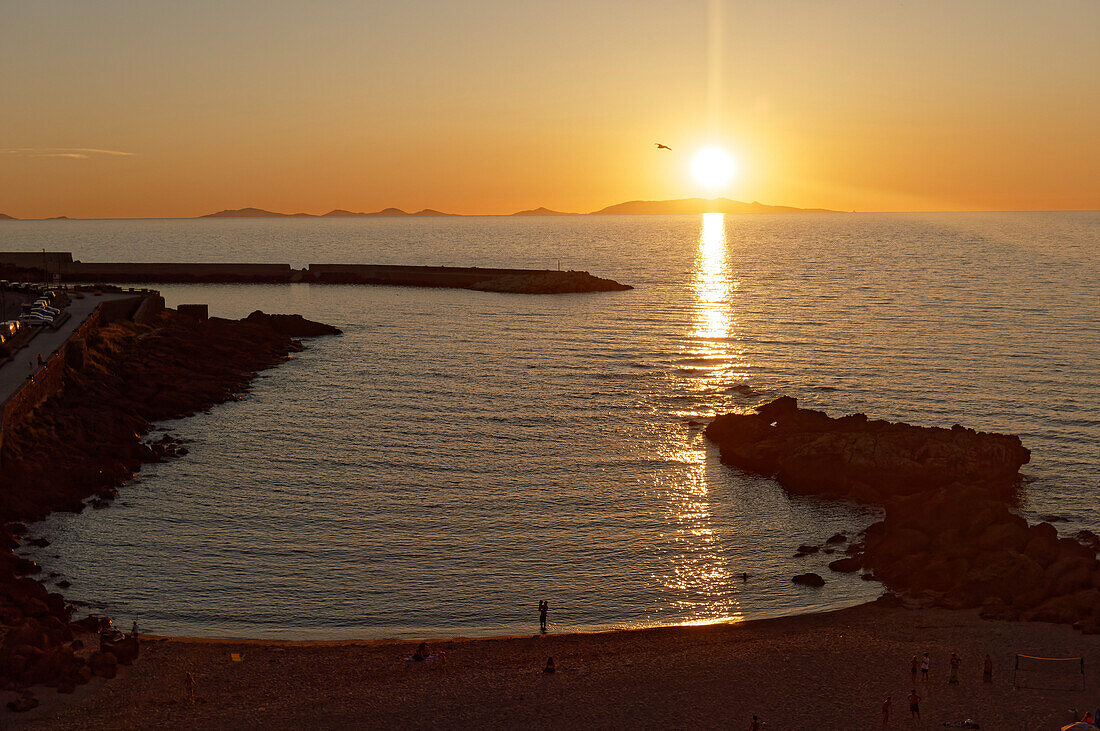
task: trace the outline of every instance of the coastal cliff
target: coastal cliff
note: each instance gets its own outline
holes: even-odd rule
[[[45,540],[28,538],[25,525],[58,510],[80,512],[87,503],[100,508],[146,463],[184,455],[187,450],[171,437],[145,441],[155,421],[182,417],[240,397],[258,371],[277,365],[303,346],[286,332],[318,333],[336,330],[295,316],[273,316],[255,312],[248,320],[199,319],[169,309],[152,316],[146,325],[123,320],[92,330],[77,347],[67,351],[62,390],[9,432],[3,442],[0,500],[0,626],[0,687],[13,690],[43,683],[65,693],[96,675],[113,678],[117,664],[134,661],[137,644],[101,645],[90,654],[77,635],[102,628],[104,621],[93,616],[73,623],[73,609],[62,596],[32,578],[40,572],[39,566],[13,553],[20,544],[49,545]],[[17,702],[28,707],[34,700],[25,695]]]
[[[1011,510],[1018,498],[1019,468],[1031,458],[1016,436],[978,432],[958,426],[940,429],[868,420],[862,413],[834,419],[821,412],[799,408],[794,398],[784,397],[759,407],[756,414],[728,414],[717,417],[706,429],[706,436],[718,445],[723,463],[774,478],[791,493],[848,499],[885,506],[885,518],[873,524],[829,566],[835,572],[867,571],[866,575],[923,604],[954,608],[980,607],[986,618],[1035,620],[1070,624],[1089,633],[1100,633],[1100,564],[1096,557],[1100,539],[1085,530],[1075,538],[1061,537],[1049,522],[1032,525]],[[799,556],[818,551],[816,546],[800,546]],[[847,543],[846,536],[837,535],[834,544]]]

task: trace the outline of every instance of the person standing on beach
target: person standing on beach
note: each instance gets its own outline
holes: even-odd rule
[[[958,684],[959,682],[958,676],[961,660],[956,653],[952,652],[950,660],[950,673],[949,684]]]
[[[917,678],[918,670],[920,666],[920,656],[915,654],[911,660],[911,681],[916,684]]]
[[[185,685],[189,702],[193,704],[195,701],[195,682],[191,672],[185,672]]]
[[[909,706],[912,718],[916,720],[919,725],[920,722],[919,704],[921,697],[916,693],[915,689],[912,689],[908,697]]]
[[[991,658],[989,654],[987,653],[984,658],[983,669],[983,683],[992,683],[992,671],[993,671]]]
[[[751,723],[750,731],[761,731],[763,724],[754,713]]]
[[[544,600],[540,600],[539,605],[540,629],[544,634],[547,630],[548,601]]]
[[[890,712],[892,707],[892,701],[891,696],[887,696],[882,705],[882,712],[883,722],[882,724],[885,729],[888,725]]]
[[[929,653],[925,652],[921,661],[921,670],[922,680],[927,683],[929,674],[930,664],[930,660]]]

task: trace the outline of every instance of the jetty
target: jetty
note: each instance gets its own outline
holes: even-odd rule
[[[288,264],[256,263],[105,263],[76,261],[69,252],[0,252],[0,278],[69,283],[147,284],[194,283],[278,284],[283,283],[348,284],[470,289],[479,291],[533,294],[558,294],[630,290],[631,286],[593,275],[585,271],[432,266],[345,264],[311,264],[302,269],[294,269]]]

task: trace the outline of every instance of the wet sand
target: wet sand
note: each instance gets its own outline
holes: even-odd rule
[[[109,682],[97,678],[70,697],[39,688],[40,707],[22,715],[1,711],[3,728],[250,727],[280,728],[485,727],[570,728],[597,727],[712,727],[748,729],[754,712],[772,729],[835,729],[882,728],[881,703],[886,694],[894,698],[889,728],[914,728],[905,699],[911,687],[909,662],[912,655],[929,649],[933,660],[928,684],[917,683],[924,728],[971,717],[985,729],[1056,729],[1069,722],[1068,709],[1100,706],[1100,684],[1089,675],[1086,691],[1013,690],[1012,667],[1015,652],[1047,656],[1083,655],[1088,673],[1100,669],[1100,636],[1087,636],[1061,625],[983,621],[972,611],[890,609],[866,605],[834,612],[732,624],[608,632],[432,642],[429,649],[446,653],[446,662],[409,663],[417,642],[286,642],[176,639],[146,639],[139,661]],[[948,657],[953,650],[963,657],[960,685],[948,685]],[[994,683],[983,684],[980,664],[986,651],[994,658]],[[188,702],[184,671],[195,676],[195,702]],[[559,668],[553,676],[540,672],[549,655]]]

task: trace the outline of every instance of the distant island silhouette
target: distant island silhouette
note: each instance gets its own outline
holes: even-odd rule
[[[698,198],[688,198],[662,201],[631,201],[609,206],[593,213],[593,215],[640,215],[663,214],[696,214],[712,212],[731,213],[819,212],[837,212],[831,210],[818,208],[808,209],[785,206],[776,206],[763,204],[756,201],[749,203],[723,198],[708,199]]]
[[[819,212],[837,212],[818,208],[808,209],[786,206],[767,205],[756,201],[749,203],[723,198],[708,199],[700,198],[690,198],[658,201],[631,201],[609,206],[589,214],[579,214],[557,211],[542,207],[515,212],[512,216],[608,215],[696,214],[711,212],[734,213]],[[459,216],[467,214],[444,213],[433,209],[425,209],[415,212],[407,212],[401,209],[391,207],[370,213],[354,212],[338,209],[320,215],[303,213],[287,214],[252,208],[229,210],[203,215],[198,218],[269,218],[292,217],[344,217]]]
[[[1,213],[0,214],[0,220],[18,220],[13,217],[12,216]]]
[[[538,208],[520,211],[510,214],[513,216],[549,216],[572,215],[578,215],[571,213],[552,210],[544,207],[540,207]]]
[[[246,208],[231,210],[225,210],[197,217],[199,218],[270,218],[293,217],[392,217],[415,216],[454,216],[459,214],[444,213],[433,209],[425,209],[415,212],[407,212],[401,209],[391,207],[374,212],[354,212],[341,209],[336,209],[321,215],[302,213],[287,214],[256,208]]]

